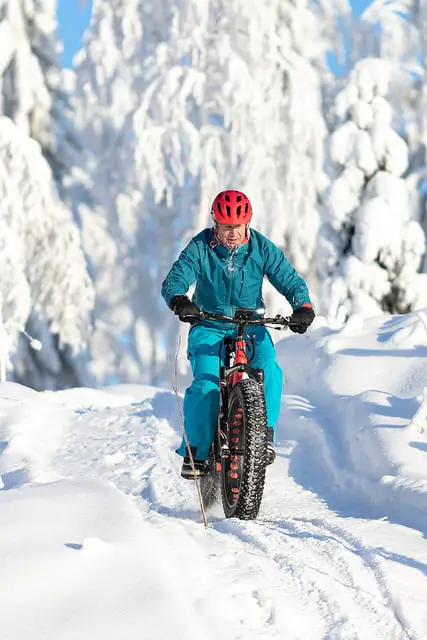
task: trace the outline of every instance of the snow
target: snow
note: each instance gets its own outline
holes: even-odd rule
[[[161,388],[125,384],[97,389],[78,388],[57,392],[37,392],[13,383],[0,384],[0,570],[3,587],[0,602],[0,637],[9,640],[38,640],[191,638],[256,639],[261,638],[382,640],[427,638],[427,500],[427,368],[426,351],[427,309],[402,316],[353,317],[342,330],[330,328],[320,317],[306,336],[287,336],[276,344],[285,375],[283,409],[277,437],[278,458],[268,472],[262,507],[257,521],[225,520],[218,504],[208,515],[209,529],[203,527],[194,484],[179,478],[179,459],[173,451],[180,439],[180,422],[175,393]]]
[[[402,313],[426,304],[423,291],[424,279],[419,273],[425,249],[425,235],[419,221],[412,219],[411,195],[404,175],[409,163],[409,150],[406,142],[393,128],[394,111],[389,94],[393,67],[388,60],[365,57],[356,63],[343,88],[336,97],[334,104],[335,128],[329,139],[329,168],[330,181],[322,196],[322,223],[317,239],[317,260],[321,286],[318,306],[335,322],[338,317],[346,319],[353,313],[369,316],[382,310]]]

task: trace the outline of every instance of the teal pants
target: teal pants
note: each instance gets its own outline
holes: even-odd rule
[[[188,357],[191,364],[193,375],[193,382],[186,390],[184,400],[184,419],[185,427],[190,446],[196,447],[196,459],[207,459],[209,447],[214,438],[219,407],[219,369],[225,355],[220,352],[221,341],[225,337],[235,335],[235,328],[229,329],[222,329],[198,325],[191,329],[188,340]],[[265,327],[249,327],[246,335],[255,337],[255,356],[250,365],[264,371],[264,386],[267,414],[267,425],[275,428],[279,416],[282,388],[282,372],[276,359],[275,349],[268,331]],[[176,453],[183,456],[187,454],[184,439]],[[250,356],[250,342],[248,346]]]

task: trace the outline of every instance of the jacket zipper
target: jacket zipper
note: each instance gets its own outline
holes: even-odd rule
[[[231,273],[230,294],[230,317],[234,317],[233,307],[232,303],[234,290],[235,278],[235,249],[233,249],[230,258],[230,264],[231,268],[230,273]]]

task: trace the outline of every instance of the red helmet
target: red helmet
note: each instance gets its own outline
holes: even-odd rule
[[[252,209],[251,204],[246,195],[239,191],[233,190],[227,190],[218,194],[215,198],[212,204],[211,213],[216,223],[223,224],[248,224],[252,217]]]

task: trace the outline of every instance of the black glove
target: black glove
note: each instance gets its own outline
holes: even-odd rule
[[[171,307],[175,314],[178,315],[180,320],[184,322],[193,322],[196,318],[193,316],[200,317],[200,310],[198,306],[190,300],[187,296],[183,295],[177,295],[172,299],[171,303]]]
[[[306,332],[308,328],[312,323],[315,317],[315,314],[312,308],[304,306],[295,310],[290,318],[290,329],[295,333],[302,334]]]

